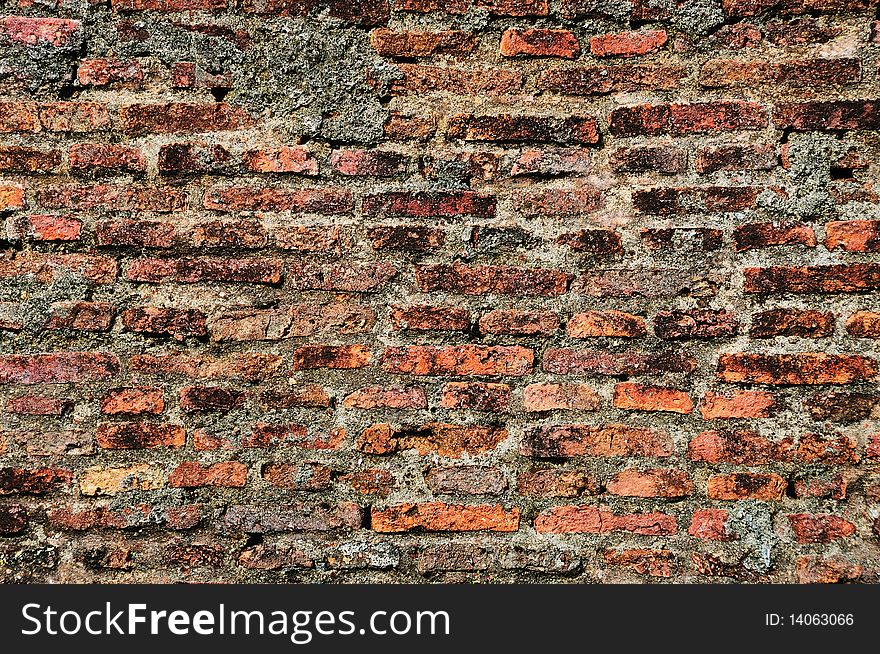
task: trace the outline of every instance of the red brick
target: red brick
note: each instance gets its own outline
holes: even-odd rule
[[[371,32],[370,41],[377,53],[381,56],[403,58],[426,57],[439,54],[464,55],[472,52],[478,43],[474,34],[457,30],[434,32],[410,31],[396,32],[389,29],[376,29]]]
[[[507,266],[471,266],[459,264],[434,264],[416,267],[416,280],[421,292],[432,292],[437,291],[470,295],[496,294],[507,295],[557,296],[565,293],[567,289],[568,275],[562,271],[542,268],[519,268]]]
[[[667,33],[663,30],[649,30],[638,32],[628,32],[595,36],[590,39],[590,51],[595,56],[616,56],[629,57],[643,55],[655,52],[664,46],[668,40]]]
[[[601,396],[587,384],[571,384],[530,384],[525,387],[523,394],[523,402],[526,411],[533,412],[560,410],[595,411],[601,406]]]
[[[415,305],[407,307],[392,306],[390,317],[393,329],[398,330],[431,331],[469,331],[471,324],[469,311],[463,308],[422,305]]]
[[[392,387],[370,386],[361,388],[347,395],[343,401],[343,406],[348,408],[371,409],[381,408],[398,409],[427,409],[427,401],[424,389],[420,386],[398,387]]]
[[[435,502],[416,504],[402,504],[383,509],[371,508],[371,526],[376,533],[394,533],[421,530],[432,532],[467,532],[476,531],[515,532],[519,529],[520,511],[518,506],[508,510],[499,505],[455,505]]]
[[[321,385],[305,383],[296,386],[292,386],[281,389],[271,389],[263,392],[261,396],[261,403],[264,408],[275,408],[279,409],[301,407],[321,407],[326,408],[330,406],[330,398],[327,392]]]
[[[327,228],[320,227],[314,228],[294,226],[276,228],[273,233],[275,244],[279,249],[303,252],[325,252],[338,251],[341,244],[342,233],[339,227]]]
[[[794,532],[796,541],[801,544],[820,543],[827,543],[853,535],[855,531],[855,526],[845,519],[834,515],[798,513],[800,514],[786,514]]]
[[[688,458],[693,461],[699,461],[711,463],[732,463],[742,465],[757,466],[775,462],[786,462],[793,458],[795,451],[794,443],[792,437],[785,437],[776,441],[763,437],[752,431],[735,429],[737,430],[716,430],[702,432],[691,440],[688,447]]]
[[[2,146],[0,150],[0,172],[9,173],[44,173],[51,172],[61,164],[61,153],[57,150],[46,150],[22,146]]]
[[[102,221],[96,224],[94,231],[96,240],[99,246],[154,247],[158,248],[171,247],[176,236],[176,228],[174,223],[165,221],[148,221],[122,218],[114,220]]]
[[[453,494],[458,493],[476,495],[499,495],[507,488],[507,481],[502,471],[497,468],[484,466],[470,465],[461,466],[432,467],[425,472],[425,483],[433,494]]]
[[[386,348],[380,363],[382,370],[396,374],[427,375],[518,376],[526,375],[531,372],[535,353],[530,349],[518,346],[489,346],[463,345],[461,346],[402,346]]]
[[[247,151],[244,155],[245,164],[249,170],[261,173],[296,173],[306,175],[318,175],[319,169],[317,161],[312,155],[308,148],[303,146],[283,146],[275,148],[264,148]]]
[[[837,100],[835,101],[789,102],[777,103],[773,110],[773,123],[777,129],[792,129],[800,131],[845,130],[880,130],[880,102],[873,100]]]
[[[135,307],[124,311],[121,316],[125,330],[153,335],[171,335],[177,340],[182,340],[190,336],[207,336],[206,317],[201,311],[156,307]]]
[[[170,13],[188,11],[217,11],[225,9],[227,5],[227,0],[112,0],[112,7],[118,11],[157,11]]]
[[[549,13],[549,4],[548,0],[473,0],[473,5],[477,8],[485,8],[491,15],[498,16],[529,17],[534,17],[547,16]],[[458,0],[453,0],[453,4]]]
[[[737,171],[756,170],[761,171],[772,170],[780,163],[774,146],[767,144],[760,145],[727,145],[712,147],[704,147],[697,150],[694,164],[697,171],[706,174],[714,173],[720,170],[729,171]]]
[[[11,217],[6,223],[6,236],[11,240],[20,240],[31,239],[37,241],[78,241],[82,230],[82,224],[80,220],[68,216],[58,215],[39,215],[19,216]]]
[[[393,192],[371,195],[364,198],[362,211],[365,215],[373,217],[451,218],[469,216],[476,218],[495,218],[496,198],[470,191],[453,192],[429,191],[427,192]]]
[[[360,368],[366,366],[370,363],[372,356],[368,348],[363,345],[344,345],[340,346],[326,345],[307,345],[298,348],[292,353],[291,363],[293,370],[306,370],[322,368],[335,369],[345,369]]]
[[[57,48],[67,48],[75,46],[81,43],[83,39],[81,21],[57,18],[6,16],[0,20],[0,34],[14,42],[33,46],[43,44],[48,44]]]
[[[612,167],[617,172],[641,173],[654,171],[668,175],[679,173],[684,173],[687,169],[688,155],[686,150],[669,146],[652,147],[648,146],[640,147],[619,148],[612,154]]]
[[[183,462],[177,466],[169,476],[168,481],[170,487],[179,488],[222,487],[243,488],[247,482],[247,466],[238,462],[225,462],[206,465],[196,462]]]
[[[588,311],[575,314],[569,320],[567,324],[567,334],[574,338],[608,337],[627,338],[635,338],[647,335],[645,323],[641,317],[614,310],[607,310],[603,311]]]
[[[540,458],[567,458],[585,455],[607,457],[668,457],[674,452],[673,441],[667,433],[653,429],[616,424],[594,426],[573,424],[574,425],[554,425],[529,428],[524,432],[519,454]]]
[[[722,381],[730,383],[749,383],[779,385],[820,384],[844,384],[872,378],[877,374],[877,361],[863,356],[819,353],[773,354],[732,353],[720,355],[716,376]]]
[[[825,224],[825,230],[826,237],[825,244],[828,250],[832,250],[839,247],[846,251],[853,252],[880,252],[880,221],[870,220],[851,220],[847,221],[833,221]]]
[[[804,406],[814,420],[829,420],[833,422],[847,423],[874,418],[874,413],[880,399],[876,396],[864,393],[848,393],[831,391],[812,395],[804,400]]]
[[[392,111],[383,128],[385,136],[394,140],[404,140],[413,139],[424,140],[433,136],[436,130],[436,123],[433,118],[416,116],[411,116]]]
[[[201,173],[219,173],[230,172],[233,164],[232,155],[221,145],[202,142],[189,142],[187,143],[171,143],[160,146],[157,165],[159,171],[162,175]]]
[[[365,495],[377,495],[385,498],[395,486],[395,480],[393,475],[389,472],[385,470],[374,468],[369,468],[350,472],[339,479],[347,484],[356,492]]]
[[[772,393],[761,391],[734,391],[729,393],[721,393],[707,392],[703,397],[700,404],[700,412],[704,420],[765,418],[774,415],[778,407],[777,400]]]
[[[265,247],[270,239],[267,230],[258,220],[216,220],[196,225],[190,232],[192,243],[195,247],[217,248],[222,247],[230,247],[254,249]]]
[[[42,327],[43,330],[67,330],[105,332],[109,330],[116,312],[114,306],[105,302],[65,301],[53,303],[51,307],[51,313]]]
[[[853,564],[838,556],[821,558],[813,556],[801,556],[796,559],[796,572],[798,583],[805,584],[828,583],[846,583],[858,581],[864,573],[864,567]]]
[[[95,172],[116,171],[141,172],[146,171],[146,160],[141,150],[135,147],[101,144],[78,144],[71,146],[69,152],[70,168]]]
[[[10,258],[0,259],[0,278],[10,279],[30,275],[38,282],[47,284],[53,282],[63,274],[68,273],[96,284],[111,284],[117,279],[117,262],[111,258],[87,254],[72,253],[68,254],[51,254],[30,251],[17,254]]]
[[[678,214],[690,214],[706,212],[736,212],[755,208],[761,188],[749,186],[743,187],[709,186],[705,187],[654,188],[634,191],[632,195],[633,206],[640,213],[664,216]]]
[[[80,85],[85,86],[105,87],[111,85],[128,84],[139,87],[144,77],[143,68],[138,60],[124,60],[107,58],[81,59],[77,71],[77,78]]]
[[[129,387],[112,389],[101,399],[101,413],[111,415],[127,415],[158,414],[163,412],[165,407],[162,389],[149,387]]]
[[[183,210],[186,200],[181,190],[158,186],[145,187],[120,184],[96,184],[80,186],[68,186],[42,189],[38,194],[38,201],[44,208],[63,208],[85,210],[99,209],[111,211],[152,211],[164,213]]]
[[[654,332],[661,339],[673,340],[677,339],[714,338],[734,336],[738,333],[739,323],[734,313],[724,310],[695,309],[683,311],[662,311],[657,313],[654,319]]]
[[[235,390],[229,390],[219,387],[189,386],[181,389],[180,394],[179,407],[186,413],[209,411],[225,412],[239,407],[243,404],[244,394]]]
[[[2,467],[0,471],[0,495],[44,495],[52,493],[62,488],[70,485],[73,475],[70,470],[55,468],[48,468],[28,469],[8,467]]]
[[[173,88],[185,88],[192,89],[196,88],[219,89],[231,89],[233,85],[230,71],[225,71],[214,74],[209,72],[192,62],[179,62],[172,65],[171,71],[172,83]]]
[[[24,415],[62,415],[68,412],[73,406],[74,402],[68,399],[47,397],[36,395],[26,395],[12,398],[6,400],[5,410],[7,413]]]
[[[514,209],[525,216],[573,216],[595,212],[602,206],[601,195],[596,189],[578,189],[574,190],[560,189],[546,189],[537,191],[521,191],[514,194],[512,198]]]
[[[674,552],[667,550],[629,549],[623,550],[607,549],[602,552],[606,565],[628,568],[640,574],[646,574],[650,576],[668,578],[672,576],[676,558]]]
[[[654,386],[631,382],[618,383],[614,388],[613,405],[618,408],[631,410],[652,411],[662,411],[683,414],[692,413],[693,405],[689,395],[685,392],[674,389]]]
[[[673,253],[677,251],[699,253],[719,251],[723,246],[724,232],[718,229],[695,227],[685,227],[681,228],[641,228],[639,235],[643,245],[646,249],[662,253]]]
[[[547,311],[524,311],[512,310],[495,310],[482,315],[479,321],[480,331],[485,334],[504,334],[524,336],[543,335],[550,336],[556,333],[560,325],[559,317],[553,312]]]
[[[599,506],[581,505],[579,506],[557,506],[543,511],[535,518],[534,527],[538,533],[592,533],[603,534],[617,532],[626,532],[642,535],[672,535],[678,531],[675,517],[659,512],[632,514],[616,514],[606,508]]]
[[[468,70],[448,67],[441,67],[413,64],[398,64],[396,67],[402,76],[391,83],[389,91],[392,95],[427,95],[439,92],[462,95],[494,96],[517,92],[521,89],[523,82],[522,72],[497,68],[489,69]]]
[[[800,245],[808,247],[815,247],[818,242],[812,227],[801,223],[791,222],[784,223],[751,223],[736,227],[734,231],[734,239],[736,251],[743,251],[777,246]]]
[[[342,502],[334,504],[311,502],[301,502],[293,504],[277,504],[266,506],[244,505],[232,505],[226,510],[222,521],[229,527],[255,534],[283,532],[319,531],[331,531],[341,529],[358,529],[362,523],[361,509],[357,505],[350,502]]]
[[[366,237],[371,239],[373,248],[379,250],[420,251],[435,250],[440,248],[444,245],[446,238],[446,232],[442,229],[414,226],[402,226],[398,227],[382,226],[367,229]]]
[[[505,384],[474,382],[449,382],[444,385],[440,403],[442,407],[450,409],[463,409],[476,411],[499,412],[506,412],[509,408],[511,390],[509,386]]]
[[[557,374],[592,374],[606,376],[630,376],[653,375],[668,373],[679,373],[690,374],[697,368],[697,361],[687,352],[668,351],[648,352],[633,350],[619,353],[615,353],[598,350],[581,350],[562,348],[548,348],[543,354],[542,369],[546,372]]]
[[[611,113],[609,128],[611,133],[617,136],[642,136],[666,134],[679,135],[720,132],[718,131],[760,129],[768,126],[768,114],[764,107],[756,103],[734,100],[690,104],[677,104],[641,105],[614,109]]]
[[[616,254],[623,252],[621,235],[615,231],[607,229],[591,229],[561,234],[556,240],[557,244],[566,246],[577,252],[582,252],[598,256]]]
[[[119,109],[120,127],[125,134],[137,136],[154,133],[172,133],[183,134],[235,130],[250,126],[252,120],[245,110],[224,103],[219,102],[209,104],[183,103],[141,104],[128,105]]]
[[[599,485],[597,481],[585,472],[578,470],[554,469],[541,469],[519,473],[517,480],[517,490],[521,495],[539,497],[577,497],[581,495],[591,495],[599,492]]]
[[[606,484],[607,491],[613,495],[644,498],[651,497],[679,498],[689,496],[693,490],[693,484],[685,471],[672,469],[650,468],[645,470],[631,469],[623,470],[612,477]]]
[[[308,428],[299,424],[281,424],[257,423],[250,434],[242,438],[241,446],[247,448],[258,448],[285,447],[291,445],[307,450],[331,450],[338,449],[345,440],[346,434],[344,429],[333,430],[327,434],[309,434]]]
[[[873,4],[871,0],[836,0],[832,2],[825,0],[786,0],[782,3],[777,0],[723,0],[722,5],[726,15],[732,17],[741,17],[759,15],[774,8],[785,14],[823,13],[851,12],[864,11],[872,8]]]
[[[750,338],[770,338],[778,336],[809,338],[819,338],[833,335],[834,329],[835,317],[833,313],[804,309],[784,308],[767,310],[753,315],[749,334]]]
[[[6,211],[24,208],[26,204],[24,189],[20,186],[12,184],[0,184],[0,211]]]
[[[557,30],[533,28],[529,29],[507,29],[502,35],[500,45],[500,52],[502,56],[509,57],[522,56],[576,58],[580,55],[581,50],[576,36],[568,30]]]
[[[0,355],[0,383],[13,384],[72,383],[107,380],[119,373],[120,365],[116,356],[110,354],[97,352],[78,352],[71,351],[43,354]]]
[[[699,78],[701,86],[710,88],[761,87],[768,85],[775,87],[804,87],[839,86],[858,83],[862,76],[861,62],[857,59],[843,58],[826,59],[822,58],[776,62],[746,62],[735,60],[712,59],[702,65]]]
[[[491,115],[458,114],[450,117],[447,127],[447,135],[452,138],[474,141],[505,142],[528,141],[563,143],[596,144],[599,140],[598,124],[594,118],[587,116],[573,116],[564,119],[536,116],[515,116],[507,114]]]
[[[364,430],[357,442],[357,449],[368,454],[384,455],[400,450],[414,449],[421,455],[435,454],[440,456],[459,458],[466,454],[471,456],[483,452],[493,450],[508,437],[508,433],[504,428],[480,426],[466,426],[442,423],[428,423],[420,426],[397,428],[387,424],[375,424]]]
[[[721,500],[743,500],[747,499],[760,500],[779,500],[783,497],[786,486],[785,480],[776,474],[751,473],[735,473],[726,475],[716,474],[709,477],[707,485],[707,494],[710,499]]]
[[[858,311],[847,318],[846,323],[846,328],[849,335],[858,338],[880,338],[880,313],[865,311]]]
[[[315,463],[298,464],[278,463],[269,463],[262,466],[261,475],[266,482],[275,487],[298,491],[315,491],[326,490],[332,486],[333,478],[333,472],[329,467]]]
[[[680,88],[683,79],[687,76],[687,71],[684,67],[659,65],[619,65],[615,66],[597,66],[574,68],[556,68],[545,71],[538,76],[537,84],[540,89],[563,95],[580,96],[600,95],[623,92],[650,91],[670,91]]]
[[[330,163],[334,170],[345,176],[390,177],[406,172],[409,161],[409,157],[403,154],[381,150],[334,150],[330,158]]]
[[[101,423],[98,427],[96,433],[96,441],[101,448],[110,449],[142,449],[164,447],[182,447],[185,443],[185,432],[183,427],[162,423],[131,422],[127,423]]]
[[[371,308],[343,302],[327,304],[305,304],[285,306],[274,309],[242,309],[213,314],[208,325],[212,340],[219,342],[236,341],[269,341],[308,336],[331,334],[352,334],[369,332],[375,324],[376,316]]]
[[[280,367],[283,360],[279,355],[259,353],[239,353],[218,357],[180,353],[144,354],[132,356],[129,362],[130,371],[147,375],[180,376],[194,379],[241,378],[251,381],[257,381],[271,376]]]
[[[146,259],[133,260],[129,265],[126,275],[127,280],[152,283],[173,282],[181,283],[222,282],[276,284],[280,282],[282,265],[280,259],[258,258],[232,259],[218,258],[178,259]]]
[[[820,475],[798,479],[794,483],[794,495],[798,498],[813,498],[843,500],[846,499],[848,480],[841,474],[836,474],[832,475]]]
[[[855,440],[845,435],[829,438],[825,438],[816,434],[804,434],[799,440],[797,455],[798,460],[808,463],[820,463],[828,465],[843,465],[859,463],[860,458],[857,450],[858,446]]]
[[[730,50],[736,50],[756,47],[762,39],[762,34],[761,29],[750,23],[723,24],[713,35],[713,44],[719,48]]]
[[[734,540],[738,537],[730,531],[728,524],[729,514],[727,510],[721,509],[698,509],[693,514],[691,524],[688,530],[689,535],[703,540],[720,541],[729,541]]]

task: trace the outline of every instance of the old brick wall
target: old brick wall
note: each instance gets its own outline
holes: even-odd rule
[[[877,391],[880,276],[879,0],[221,0],[4,0],[0,20],[0,212],[5,225],[0,273],[0,573],[6,581],[730,581],[876,581],[880,506],[880,395]]]

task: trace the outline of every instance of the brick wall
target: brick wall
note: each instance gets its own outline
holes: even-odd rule
[[[60,0],[5,0],[0,19],[0,211],[6,225],[0,271],[0,575],[6,580],[41,581],[663,581],[877,581],[880,522],[880,395],[876,387],[880,330],[880,200],[876,183],[880,153],[880,19],[877,0],[362,0]]]

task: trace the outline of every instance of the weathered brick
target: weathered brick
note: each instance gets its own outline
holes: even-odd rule
[[[136,464],[128,467],[95,467],[87,469],[79,475],[79,483],[80,493],[85,496],[108,495],[114,495],[127,491],[147,491],[161,489],[164,485],[164,475],[161,467],[153,466],[146,464]]]
[[[239,353],[218,357],[180,353],[167,353],[165,354],[144,354],[132,356],[129,362],[130,369],[134,372],[148,375],[179,376],[193,379],[240,378],[252,381],[260,380],[270,376],[281,366],[282,358],[278,355],[259,353]]]
[[[209,104],[187,103],[135,104],[121,107],[119,111],[120,126],[124,133],[131,135],[140,135],[154,133],[173,133],[182,134],[234,130],[249,126],[253,120],[243,109],[219,102]]]
[[[164,175],[204,173],[214,173],[221,174],[230,171],[233,162],[231,154],[222,145],[200,142],[191,142],[187,143],[171,143],[160,146],[157,165],[160,173]]]
[[[107,449],[142,449],[164,447],[182,447],[185,443],[185,432],[182,426],[161,423],[133,422],[127,423],[99,423],[96,433],[96,441],[100,447]]]
[[[82,331],[105,332],[109,330],[116,313],[115,307],[109,303],[103,302],[65,301],[53,303],[51,307],[51,313],[42,327],[43,330],[52,331],[66,330],[75,331]]]
[[[836,100],[834,101],[790,102],[777,103],[773,110],[773,124],[780,129],[792,129],[800,131],[855,130],[875,130],[880,128],[880,102],[873,100]]]
[[[74,402],[71,400],[63,398],[56,398],[37,395],[25,395],[11,398],[6,401],[5,410],[8,413],[24,415],[62,415],[70,410],[73,406]]]
[[[438,249],[442,247],[446,239],[446,233],[443,229],[413,226],[382,226],[367,229],[367,237],[372,240],[372,247],[377,250],[425,251]]]
[[[739,321],[733,312],[726,310],[697,309],[681,311],[662,311],[657,313],[654,319],[654,331],[659,338],[668,340],[704,338],[717,338],[737,335],[739,328]]]
[[[806,309],[792,309],[771,309],[753,315],[749,334],[750,338],[770,338],[778,336],[809,338],[818,338],[831,336],[834,331],[835,317],[833,313]]]
[[[634,456],[647,457],[668,457],[674,452],[674,446],[668,433],[653,429],[616,424],[595,426],[575,424],[571,425],[554,425],[529,428],[524,432],[519,454],[540,458],[567,458],[579,456],[628,457]]]
[[[425,57],[440,54],[462,55],[472,53],[477,43],[475,34],[457,30],[434,32],[408,31],[398,32],[388,29],[376,29],[371,32],[370,39],[371,44],[380,56],[402,58]]]
[[[528,29],[517,29],[513,28],[505,30],[501,37],[500,48],[501,55],[507,57],[523,56],[544,57],[556,57],[574,59],[578,57],[581,51],[577,38],[571,31],[534,28]]]
[[[207,336],[207,331],[205,315],[201,311],[155,307],[135,307],[124,311],[121,315],[125,330],[153,335],[171,335],[177,340],[183,340],[189,336]]]
[[[630,497],[652,497],[681,498],[690,495],[693,490],[693,484],[686,472],[673,469],[651,468],[642,470],[636,469],[626,469],[613,476],[606,484],[607,491],[614,495]]]
[[[6,225],[6,238],[12,241],[30,240],[39,241],[76,241],[80,239],[82,228],[81,221],[73,217],[62,215],[34,214],[36,215],[25,215],[13,216],[8,219]]]
[[[46,44],[56,48],[64,48],[75,47],[81,43],[83,38],[81,21],[57,18],[13,16],[5,16],[0,21],[0,35],[4,36],[13,42],[32,46]]]
[[[558,68],[547,70],[540,75],[537,82],[539,88],[562,95],[581,96],[602,95],[621,92],[650,91],[671,91],[679,88],[687,73],[685,68],[677,66],[655,65],[638,65],[596,66],[576,68]]]
[[[560,325],[559,317],[554,312],[546,311],[524,311],[510,309],[512,310],[495,310],[482,315],[479,321],[480,332],[488,334],[504,334],[524,336],[543,335],[553,335],[558,329]]]
[[[643,318],[627,313],[614,310],[603,311],[596,310],[578,313],[572,316],[567,323],[567,334],[574,338],[606,337],[629,338],[638,338],[647,334],[646,326]]]
[[[43,354],[0,355],[0,383],[12,384],[71,383],[106,380],[118,374],[120,369],[119,361],[115,355],[97,352],[77,352],[69,351]]]
[[[710,499],[721,500],[744,500],[748,499],[761,500],[782,500],[786,485],[785,480],[777,474],[753,473],[733,473],[728,475],[718,474],[710,476],[707,483],[707,494]]]
[[[713,59],[704,63],[700,70],[700,85],[711,88],[750,87],[762,87],[769,84],[779,87],[802,87],[839,86],[858,83],[862,76],[861,60],[849,58],[823,58],[775,62],[746,62],[735,60]]]
[[[470,266],[459,264],[434,264],[416,267],[416,280],[422,292],[442,291],[470,295],[490,294],[550,296],[561,295],[567,291],[568,275],[562,271],[543,268],[520,268],[508,266]]]
[[[291,363],[293,370],[305,370],[321,368],[334,369],[345,369],[360,368],[369,364],[372,359],[371,351],[364,345],[335,346],[331,345],[307,345],[298,348],[292,353]]]
[[[723,509],[699,509],[693,512],[691,523],[688,531],[689,535],[703,540],[720,541],[729,541],[734,540],[738,537],[730,531],[728,523],[729,517],[728,511]]]
[[[686,150],[669,146],[636,146],[638,147],[619,148],[612,154],[612,167],[617,172],[639,173],[656,171],[662,174],[671,175],[685,172],[688,164],[688,155]]]
[[[858,581],[864,573],[864,569],[861,565],[852,564],[842,557],[834,556],[822,558],[814,556],[801,556],[796,559],[796,574],[799,583],[805,584],[828,583],[846,583]]]
[[[70,485],[74,474],[70,470],[59,468],[43,468],[29,469],[9,467],[2,467],[0,471],[0,495],[35,495],[40,496],[52,493]]]
[[[504,413],[509,409],[511,391],[510,387],[505,384],[474,382],[447,382],[443,388],[440,403],[442,407],[452,409],[464,409],[476,411],[499,412]]]
[[[181,389],[179,403],[181,410],[187,413],[203,411],[228,411],[239,407],[243,402],[244,398],[242,393],[234,390],[230,390],[219,387],[190,386]]]
[[[611,133],[618,136],[641,136],[666,134],[679,135],[720,132],[730,130],[747,130],[764,128],[768,125],[769,117],[764,107],[756,103],[733,100],[688,104],[675,104],[641,105],[614,109],[611,113],[609,127]]]
[[[379,364],[384,371],[397,374],[424,375],[520,376],[531,373],[535,353],[530,349],[518,346],[488,346],[464,345],[462,346],[402,346],[386,348]]]
[[[617,514],[601,506],[579,505],[577,506],[557,506],[541,512],[534,520],[534,527],[538,533],[595,533],[600,534],[618,532],[627,532],[643,535],[670,535],[678,532],[675,517],[659,512],[628,514]]]
[[[348,408],[371,409],[381,408],[400,409],[427,409],[427,398],[424,390],[421,386],[398,387],[390,387],[372,386],[358,389],[345,397],[343,401],[343,406]]]
[[[777,246],[798,245],[803,245],[807,247],[815,247],[818,242],[812,227],[801,223],[788,222],[786,223],[752,223],[739,226],[734,230],[734,239],[736,251],[743,251]]]
[[[716,430],[702,432],[691,440],[688,446],[688,458],[694,461],[702,461],[712,463],[730,463],[753,466],[762,465],[774,462],[783,462],[791,460],[795,452],[795,446],[792,438],[786,436],[780,440],[773,440],[763,437],[752,431],[735,429],[737,430]]]
[[[546,372],[557,374],[591,374],[605,376],[636,376],[669,373],[679,373],[690,374],[697,368],[697,361],[686,351],[667,351],[649,352],[634,350],[619,353],[615,353],[599,350],[581,350],[562,348],[548,348],[544,353],[541,367]]]
[[[779,405],[775,396],[771,393],[763,391],[736,391],[728,393],[707,392],[703,397],[700,403],[700,412],[704,420],[765,418],[774,415]]]
[[[275,188],[263,186],[215,186],[205,190],[204,205],[207,209],[230,212],[245,211],[290,211],[302,213],[313,213],[330,215],[348,213],[353,207],[352,195],[350,191],[338,189],[297,189]]]
[[[433,494],[453,494],[458,493],[476,495],[497,495],[506,489],[507,485],[506,479],[502,471],[497,468],[484,466],[468,465],[464,466],[433,467],[425,472],[425,483]]]
[[[435,532],[451,531],[462,532],[479,531],[512,532],[519,528],[520,510],[516,506],[508,510],[500,505],[454,505],[435,502],[418,504],[400,504],[385,509],[371,508],[371,525],[373,530],[379,533],[393,533],[420,530]]]
[[[507,114],[493,115],[458,114],[451,117],[447,124],[447,137],[469,141],[512,142],[537,142],[595,144],[599,141],[598,121],[588,116],[573,116],[563,119],[538,116],[515,116]]]
[[[709,174],[720,170],[727,171],[762,171],[771,170],[779,164],[775,147],[767,144],[760,145],[729,145],[701,148],[697,151],[694,166],[699,173]]]
[[[666,578],[671,577],[675,566],[676,558],[674,553],[668,550],[629,549],[621,550],[607,549],[602,552],[606,565],[628,568],[640,574],[646,574],[653,577],[661,577]]]
[[[165,407],[162,389],[150,387],[128,387],[112,389],[101,399],[101,412],[110,415],[125,415],[158,414],[163,412]]]
[[[567,383],[569,384],[530,384],[523,390],[523,403],[526,411],[533,412],[560,410],[575,410],[596,411],[601,405],[601,397],[592,387],[586,384]]]
[[[392,453],[398,450],[415,449],[421,455],[435,453],[441,456],[459,458],[465,454],[472,454],[493,450],[508,437],[508,432],[501,427],[469,426],[441,423],[429,423],[419,426],[396,428],[387,424],[375,424],[364,430],[358,440],[357,447],[362,452],[379,455]]]
[[[688,393],[674,389],[654,386],[632,382],[618,383],[614,388],[613,405],[618,408],[645,411],[661,411],[684,414],[690,414],[694,408]]]
[[[69,151],[70,168],[92,172],[113,172],[120,171],[136,173],[145,172],[147,164],[143,152],[136,147],[101,144],[74,144]]]
[[[427,305],[415,305],[407,307],[392,306],[390,318],[393,328],[397,330],[432,331],[436,330],[443,331],[469,331],[471,324],[469,310],[457,307],[433,306]]]
[[[144,77],[143,68],[138,60],[124,60],[108,58],[81,59],[77,71],[77,81],[84,86],[104,87],[112,85],[129,85],[139,87]]]
[[[226,282],[276,284],[281,281],[282,265],[280,259],[266,258],[247,258],[237,259],[215,258],[173,259],[159,259],[146,258],[133,260],[128,267],[126,278],[131,281],[158,283],[170,281],[179,283]]]
[[[650,298],[684,295],[695,297],[713,297],[716,293],[720,280],[712,273],[670,268],[620,268],[616,269],[598,269],[587,273],[575,279],[571,286],[571,292],[594,297],[618,297],[627,298],[640,296]]]
[[[598,493],[599,489],[598,481],[585,472],[578,470],[554,469],[539,469],[519,473],[517,480],[517,489],[520,494],[528,496],[545,497],[576,497],[582,495],[590,495]]]
[[[628,32],[595,36],[590,39],[590,50],[593,55],[602,57],[613,56],[629,57],[643,55],[655,52],[664,46],[669,38],[664,30],[647,30],[639,32]]]
[[[426,192],[393,192],[371,195],[364,198],[362,211],[365,215],[376,217],[448,218],[460,217],[491,218],[495,217],[496,200],[493,196],[483,195],[472,191],[450,192],[430,191]]]
[[[277,504],[265,506],[253,505],[232,505],[227,508],[222,518],[225,525],[230,528],[239,530],[245,533],[260,534],[285,532],[330,531],[360,528],[362,521],[361,508],[350,502],[342,502],[335,504],[312,502],[299,502],[291,504]]]
[[[844,384],[872,378],[877,374],[877,362],[873,359],[858,355],[828,354],[820,353],[776,354],[731,353],[721,355],[718,362],[717,375],[720,380],[729,383],[749,383],[774,385],[827,384]]]
[[[57,150],[49,150],[20,146],[2,146],[0,150],[0,172],[9,173],[42,173],[51,172],[61,164],[61,153]]]
[[[169,486],[178,488],[217,487],[235,487],[240,488],[245,486],[247,481],[247,466],[238,462],[225,462],[206,465],[196,462],[183,462],[177,466],[169,476],[168,481]]]
[[[835,515],[798,513],[799,514],[786,514],[798,543],[806,544],[815,543],[827,543],[853,535],[856,527],[850,522],[841,517]]]
[[[413,64],[398,64],[397,68],[403,77],[392,82],[389,90],[392,95],[422,95],[439,92],[461,95],[501,95],[518,91],[522,87],[523,77],[520,72],[506,69],[486,69],[474,70]]]
[[[849,393],[832,391],[812,395],[804,399],[804,406],[814,420],[829,420],[833,422],[848,423],[874,418],[876,412],[880,412],[880,397],[864,393]]]
[[[299,491],[315,491],[326,490],[332,486],[333,472],[331,468],[317,463],[296,464],[284,463],[268,463],[262,467],[261,476],[268,484],[280,488]]]
[[[112,211],[152,211],[164,213],[182,210],[186,202],[185,196],[180,190],[158,186],[139,186],[104,183],[83,186],[72,185],[43,189],[38,192],[38,201],[43,207],[51,209],[105,210]]]

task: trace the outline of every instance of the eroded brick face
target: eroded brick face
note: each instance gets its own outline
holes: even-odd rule
[[[0,214],[5,247],[0,264],[0,561],[16,561],[34,547],[56,552],[44,566],[0,566],[0,581],[459,582],[495,581],[824,583],[879,582],[880,508],[880,162],[880,25],[874,0],[715,0],[699,3],[641,0],[113,0],[109,2],[5,2],[0,13]]]

